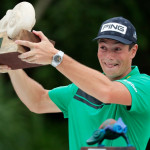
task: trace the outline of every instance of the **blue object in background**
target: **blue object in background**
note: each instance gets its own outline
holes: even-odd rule
[[[95,130],[92,136],[86,141],[88,145],[92,145],[98,143],[98,147],[103,146],[105,146],[100,144],[102,143],[104,139],[115,139],[121,136],[124,138],[127,144],[127,146],[131,146],[128,139],[126,135],[127,131],[127,127],[122,120],[122,118],[120,118],[116,121],[113,119],[109,119],[104,122],[103,123],[100,127],[99,129]]]

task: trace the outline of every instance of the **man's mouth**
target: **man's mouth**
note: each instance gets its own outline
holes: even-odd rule
[[[105,63],[104,61],[104,63],[107,68],[113,68],[119,65],[116,63]]]

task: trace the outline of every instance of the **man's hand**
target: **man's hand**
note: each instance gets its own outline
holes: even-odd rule
[[[7,73],[12,70],[11,69],[11,68],[6,65],[0,65],[0,73]]]
[[[30,51],[22,54],[18,56],[21,60],[29,63],[43,64],[44,65],[51,64],[52,59],[53,55],[55,55],[58,51],[45,35],[40,31],[33,31],[34,34],[38,36],[41,40],[41,42],[37,43],[35,43],[27,41],[19,40],[15,41],[16,43],[17,44],[25,46],[30,48]]]

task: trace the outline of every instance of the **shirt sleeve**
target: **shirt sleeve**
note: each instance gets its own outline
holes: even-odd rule
[[[142,114],[140,113],[150,114],[147,112],[150,112],[150,108],[149,110],[150,104],[150,78],[148,77],[143,77],[139,76],[138,78],[132,78],[120,80],[116,80],[119,82],[120,82],[126,86],[130,93],[132,98],[132,103],[130,111],[139,113]]]
[[[49,91],[49,96],[50,98],[57,106],[63,113],[64,114],[64,118],[68,118],[68,108],[69,104],[78,88],[76,88],[78,87],[74,85],[76,84],[71,84],[67,86],[63,86],[55,88]]]

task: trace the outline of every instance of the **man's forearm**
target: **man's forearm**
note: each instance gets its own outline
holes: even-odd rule
[[[74,83],[80,88],[92,96],[98,99],[101,99],[102,101],[107,103],[107,93],[109,91],[105,89],[107,89],[112,85],[112,81],[111,81],[105,76],[101,73],[95,70],[85,66],[79,63],[68,56],[66,55],[64,55],[64,58],[62,62],[57,68],[59,71]]]
[[[20,69],[20,70],[9,71],[9,73],[8,73],[10,77],[12,84],[18,96],[25,105],[33,112],[36,107],[37,103],[44,91],[42,86],[33,80],[29,77],[27,75],[24,71]]]

